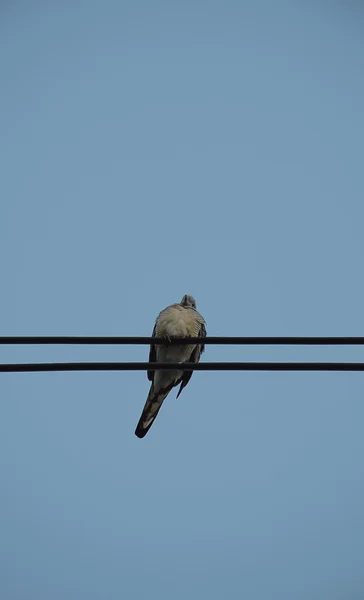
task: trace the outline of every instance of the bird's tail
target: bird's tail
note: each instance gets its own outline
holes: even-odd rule
[[[164,400],[170,391],[170,387],[166,390],[162,390],[157,393],[154,392],[152,383],[148,396],[148,397],[144,406],[143,411],[138,423],[135,431],[135,435],[140,438],[143,438],[149,430],[158,414]]]

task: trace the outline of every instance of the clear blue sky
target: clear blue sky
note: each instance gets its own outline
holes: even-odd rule
[[[269,0],[196,2],[101,1],[3,2],[0,9],[1,309],[1,334],[67,334],[150,335],[158,311],[187,294],[194,295],[211,335],[364,335],[363,251],[364,11],[358,3]],[[364,593],[364,379],[361,374],[319,373],[196,373],[178,400],[171,394],[144,441],[133,434],[149,388],[145,373],[56,373],[52,374],[3,374],[0,379],[0,565],[0,597],[5,600],[193,599],[306,600],[362,600]],[[0,361],[105,360],[147,360],[148,347],[0,348]],[[331,348],[230,348],[208,347],[203,360],[364,360],[364,350]]]

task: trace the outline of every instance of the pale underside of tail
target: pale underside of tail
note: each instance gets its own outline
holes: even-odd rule
[[[161,407],[171,388],[167,390],[155,393],[153,389],[153,384],[152,384],[141,416],[138,423],[135,431],[135,435],[140,438],[143,438],[149,430],[158,414]]]

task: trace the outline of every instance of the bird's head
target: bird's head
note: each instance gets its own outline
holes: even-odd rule
[[[181,305],[185,307],[191,307],[195,309],[196,309],[196,303],[194,297],[190,295],[184,295],[181,301]]]

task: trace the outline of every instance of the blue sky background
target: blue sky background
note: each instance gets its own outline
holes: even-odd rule
[[[193,293],[211,335],[364,335],[363,238],[364,12],[359,3],[287,1],[169,2],[76,1],[0,3],[0,161],[1,334],[68,334],[149,335],[159,310]],[[145,374],[132,373],[2,374],[0,385],[0,565],[0,597],[6,600],[29,600],[239,598],[254,600],[360,600],[364,594],[364,382],[362,374],[318,373],[196,373],[178,401],[171,394],[145,440],[133,435],[149,388]],[[363,349],[208,347],[203,360],[364,360]],[[148,347],[2,348],[0,361],[105,360],[147,360]]]

